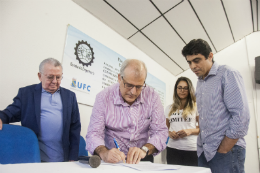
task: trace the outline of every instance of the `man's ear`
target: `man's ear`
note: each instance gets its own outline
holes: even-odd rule
[[[38,72],[38,77],[41,82],[42,82],[42,77],[40,72]]]
[[[120,84],[121,80],[121,76],[122,75],[118,74],[118,81]]]
[[[213,63],[213,53],[211,51],[208,57],[208,59],[210,59]]]

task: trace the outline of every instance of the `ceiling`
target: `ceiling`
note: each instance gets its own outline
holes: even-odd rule
[[[259,15],[260,3],[258,0],[72,0],[77,4],[92,14],[114,30],[149,56],[175,76],[190,68],[181,53],[182,49],[190,40],[200,38],[206,40],[211,46],[213,53],[218,52],[230,45],[241,39],[247,35],[260,29],[260,19]]]

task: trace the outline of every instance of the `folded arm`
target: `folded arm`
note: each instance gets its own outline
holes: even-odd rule
[[[177,132],[177,133],[179,136],[181,138],[192,135],[198,135],[200,131],[199,126],[199,125],[195,127],[197,128],[191,129],[184,129]],[[199,116],[196,116],[196,122],[200,121],[199,120]]]
[[[115,148],[114,148],[110,150],[105,147],[104,136],[105,138],[105,117],[104,113],[105,107],[103,94],[101,93],[96,96],[96,99],[93,108],[88,129],[88,132],[86,138],[86,147],[89,152],[93,155],[95,154],[100,156],[103,161],[110,163],[114,163],[125,160],[125,154],[117,149]]]
[[[5,110],[1,111],[0,112],[0,131],[2,128],[2,124],[7,124],[13,122],[17,122],[21,121],[21,104],[22,92],[20,88],[17,95],[13,100],[13,103],[8,106]]]
[[[165,116],[164,115],[164,110],[159,96],[156,92],[153,100],[151,112],[151,120],[150,127],[149,131],[150,137],[146,145],[148,146],[151,147],[151,152],[150,150],[149,155],[152,154],[156,155],[166,148],[166,143],[168,136],[168,129],[165,122],[166,120]]]

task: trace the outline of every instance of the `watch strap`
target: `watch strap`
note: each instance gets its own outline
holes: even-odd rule
[[[146,156],[144,157],[147,157],[149,152],[149,150],[146,146],[142,146],[144,147],[141,147],[141,151],[142,150],[146,152]]]

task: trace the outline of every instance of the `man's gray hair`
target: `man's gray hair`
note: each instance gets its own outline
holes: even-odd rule
[[[132,61],[137,59],[126,59],[121,65],[120,71],[120,75],[121,77],[125,76],[124,71],[126,68],[131,62]],[[142,65],[144,68],[146,73],[145,80],[147,76],[147,68],[144,62],[140,60],[138,60]],[[140,75],[140,73],[141,69],[138,67],[134,70],[136,70],[136,74]]]
[[[42,73],[43,73],[44,69],[43,69],[45,64],[50,64],[54,66],[55,67],[60,66],[63,70],[61,63],[57,60],[53,58],[48,58],[44,60],[40,63],[39,68],[39,72]]]

